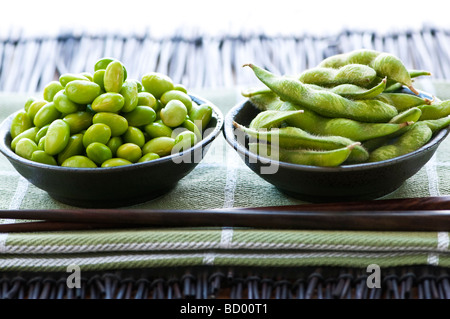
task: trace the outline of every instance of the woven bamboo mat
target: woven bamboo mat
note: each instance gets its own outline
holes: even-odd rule
[[[328,36],[317,36],[306,34],[295,36],[267,36],[263,34],[250,33],[237,36],[205,36],[188,30],[179,32],[170,37],[156,38],[148,34],[101,34],[82,32],[66,32],[54,37],[31,37],[24,35],[20,30],[14,29],[0,39],[0,91],[9,92],[31,92],[41,91],[48,82],[59,77],[60,73],[71,72],[76,73],[90,70],[97,59],[106,56],[112,56],[121,60],[127,67],[130,78],[140,79],[144,72],[156,71],[168,74],[175,82],[182,83],[191,88],[216,88],[249,85],[256,83],[250,72],[242,72],[242,64],[252,62],[282,74],[292,74],[317,65],[324,58],[330,55],[360,48],[368,48],[393,53],[403,60],[408,67],[431,71],[434,79],[448,79],[450,75],[450,30],[427,27],[418,30],[402,31],[382,34],[370,31],[344,31]]]
[[[67,288],[67,274],[33,274],[19,273],[0,277],[0,299],[243,299],[247,300],[254,299],[450,299],[450,272],[446,269],[434,267],[417,267],[405,268],[389,268],[383,271],[380,288],[368,288],[367,281],[369,274],[365,269],[311,268],[295,269],[265,269],[264,273],[253,269],[222,269],[218,268],[178,269],[127,271],[83,274],[80,288]]]

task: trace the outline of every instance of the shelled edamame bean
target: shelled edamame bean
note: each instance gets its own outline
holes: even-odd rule
[[[202,133],[211,121],[213,108],[208,104],[198,104],[190,96],[187,89],[181,84],[175,83],[169,76],[155,72],[148,72],[139,80],[127,78],[127,71],[122,62],[113,58],[102,58],[93,65],[93,72],[71,73],[61,74],[58,80],[52,81],[46,85],[41,97],[30,97],[26,102],[23,109],[16,114],[11,123],[10,132],[12,140],[11,149],[17,154],[27,159],[45,164],[69,167],[95,168],[128,165],[150,161],[189,149],[202,139]]]
[[[363,49],[326,58],[315,67],[304,71],[299,76],[285,75],[277,75],[251,63],[243,65],[250,67],[256,77],[264,84],[263,88],[246,89],[242,93],[260,112],[251,122],[247,128],[235,122],[235,128],[244,131],[249,138],[249,150],[263,156],[267,156],[258,145],[276,144],[276,159],[272,154],[271,159],[304,165],[321,166],[336,166],[369,162],[377,162],[400,156],[416,150],[428,142],[434,134],[450,125],[450,100],[428,99],[415,89],[413,80],[420,76],[431,76],[430,71],[407,69],[401,60],[389,53]],[[347,152],[348,156],[343,156]]]

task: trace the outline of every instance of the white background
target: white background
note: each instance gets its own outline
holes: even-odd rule
[[[388,32],[409,29],[417,29],[427,25],[450,29],[450,2],[441,0],[411,1],[397,0],[314,0],[310,1],[278,0],[227,0],[217,1],[195,0],[188,1],[172,0],[147,1],[135,0],[58,0],[25,1],[21,0],[1,0],[0,19],[0,36],[6,36],[14,30],[20,29],[26,35],[38,35],[57,34],[66,29],[82,32],[98,32],[141,33],[148,32],[157,37],[170,35],[178,31],[195,33],[205,35],[259,33],[263,32],[269,35],[280,34],[316,34],[337,33],[346,28]]]

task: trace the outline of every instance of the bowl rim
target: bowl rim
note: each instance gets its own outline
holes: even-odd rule
[[[224,121],[224,116],[220,109],[213,103],[207,99],[203,98],[198,95],[189,93],[189,95],[195,103],[200,104],[206,103],[212,107],[213,112],[212,116],[217,121],[211,132],[197,144],[185,151],[178,153],[162,157],[151,161],[134,163],[130,165],[126,165],[111,167],[81,168],[79,167],[63,167],[59,165],[52,165],[31,161],[16,154],[5,141],[9,133],[10,135],[9,127],[12,120],[15,115],[24,110],[20,109],[6,117],[0,124],[0,151],[6,158],[30,167],[49,169],[51,170],[60,171],[100,173],[104,173],[114,171],[132,170],[144,167],[154,166],[164,162],[173,161],[175,165],[177,163],[172,159],[185,156],[188,154],[195,152],[213,142],[223,129]]]
[[[450,125],[435,133],[430,140],[430,141],[418,149],[409,153],[387,160],[376,162],[361,163],[344,165],[333,167],[326,167],[306,165],[296,164],[269,159],[258,155],[249,151],[249,149],[238,142],[233,131],[235,129],[233,125],[234,118],[239,111],[248,103],[252,104],[249,99],[243,99],[243,100],[230,109],[228,113],[225,116],[223,129],[225,138],[229,145],[235,149],[240,155],[252,160],[252,163],[257,163],[267,165],[274,163],[283,168],[288,169],[315,172],[327,172],[334,173],[350,171],[356,171],[364,169],[373,169],[393,165],[418,156],[423,152],[439,145],[450,133]]]

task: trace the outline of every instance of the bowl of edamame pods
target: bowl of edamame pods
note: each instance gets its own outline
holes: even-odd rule
[[[99,59],[91,72],[61,74],[59,79],[47,84],[41,96],[28,98],[22,109],[9,116],[0,126],[0,150],[19,173],[34,185],[46,191],[52,198],[69,205],[81,207],[119,207],[133,205],[156,198],[168,192],[184,177],[190,173],[203,158],[212,143],[222,130],[223,116],[220,110],[209,101],[188,91],[183,85],[174,83],[167,75],[155,72],[147,72],[138,80],[127,78],[127,69],[118,59],[108,58]]]
[[[422,168],[431,158],[440,144],[449,135],[450,115],[450,100],[443,101],[414,87],[413,82],[414,77],[431,75],[428,71],[407,69],[398,58],[388,53],[362,49],[329,57],[321,62],[317,67],[306,70],[297,75],[277,75],[256,65],[246,64],[263,85],[245,90],[241,93],[246,99],[234,107],[225,117],[224,134],[227,141],[242,157],[245,162],[253,171],[288,195],[311,202],[345,201],[363,199],[375,199],[391,193]]]

